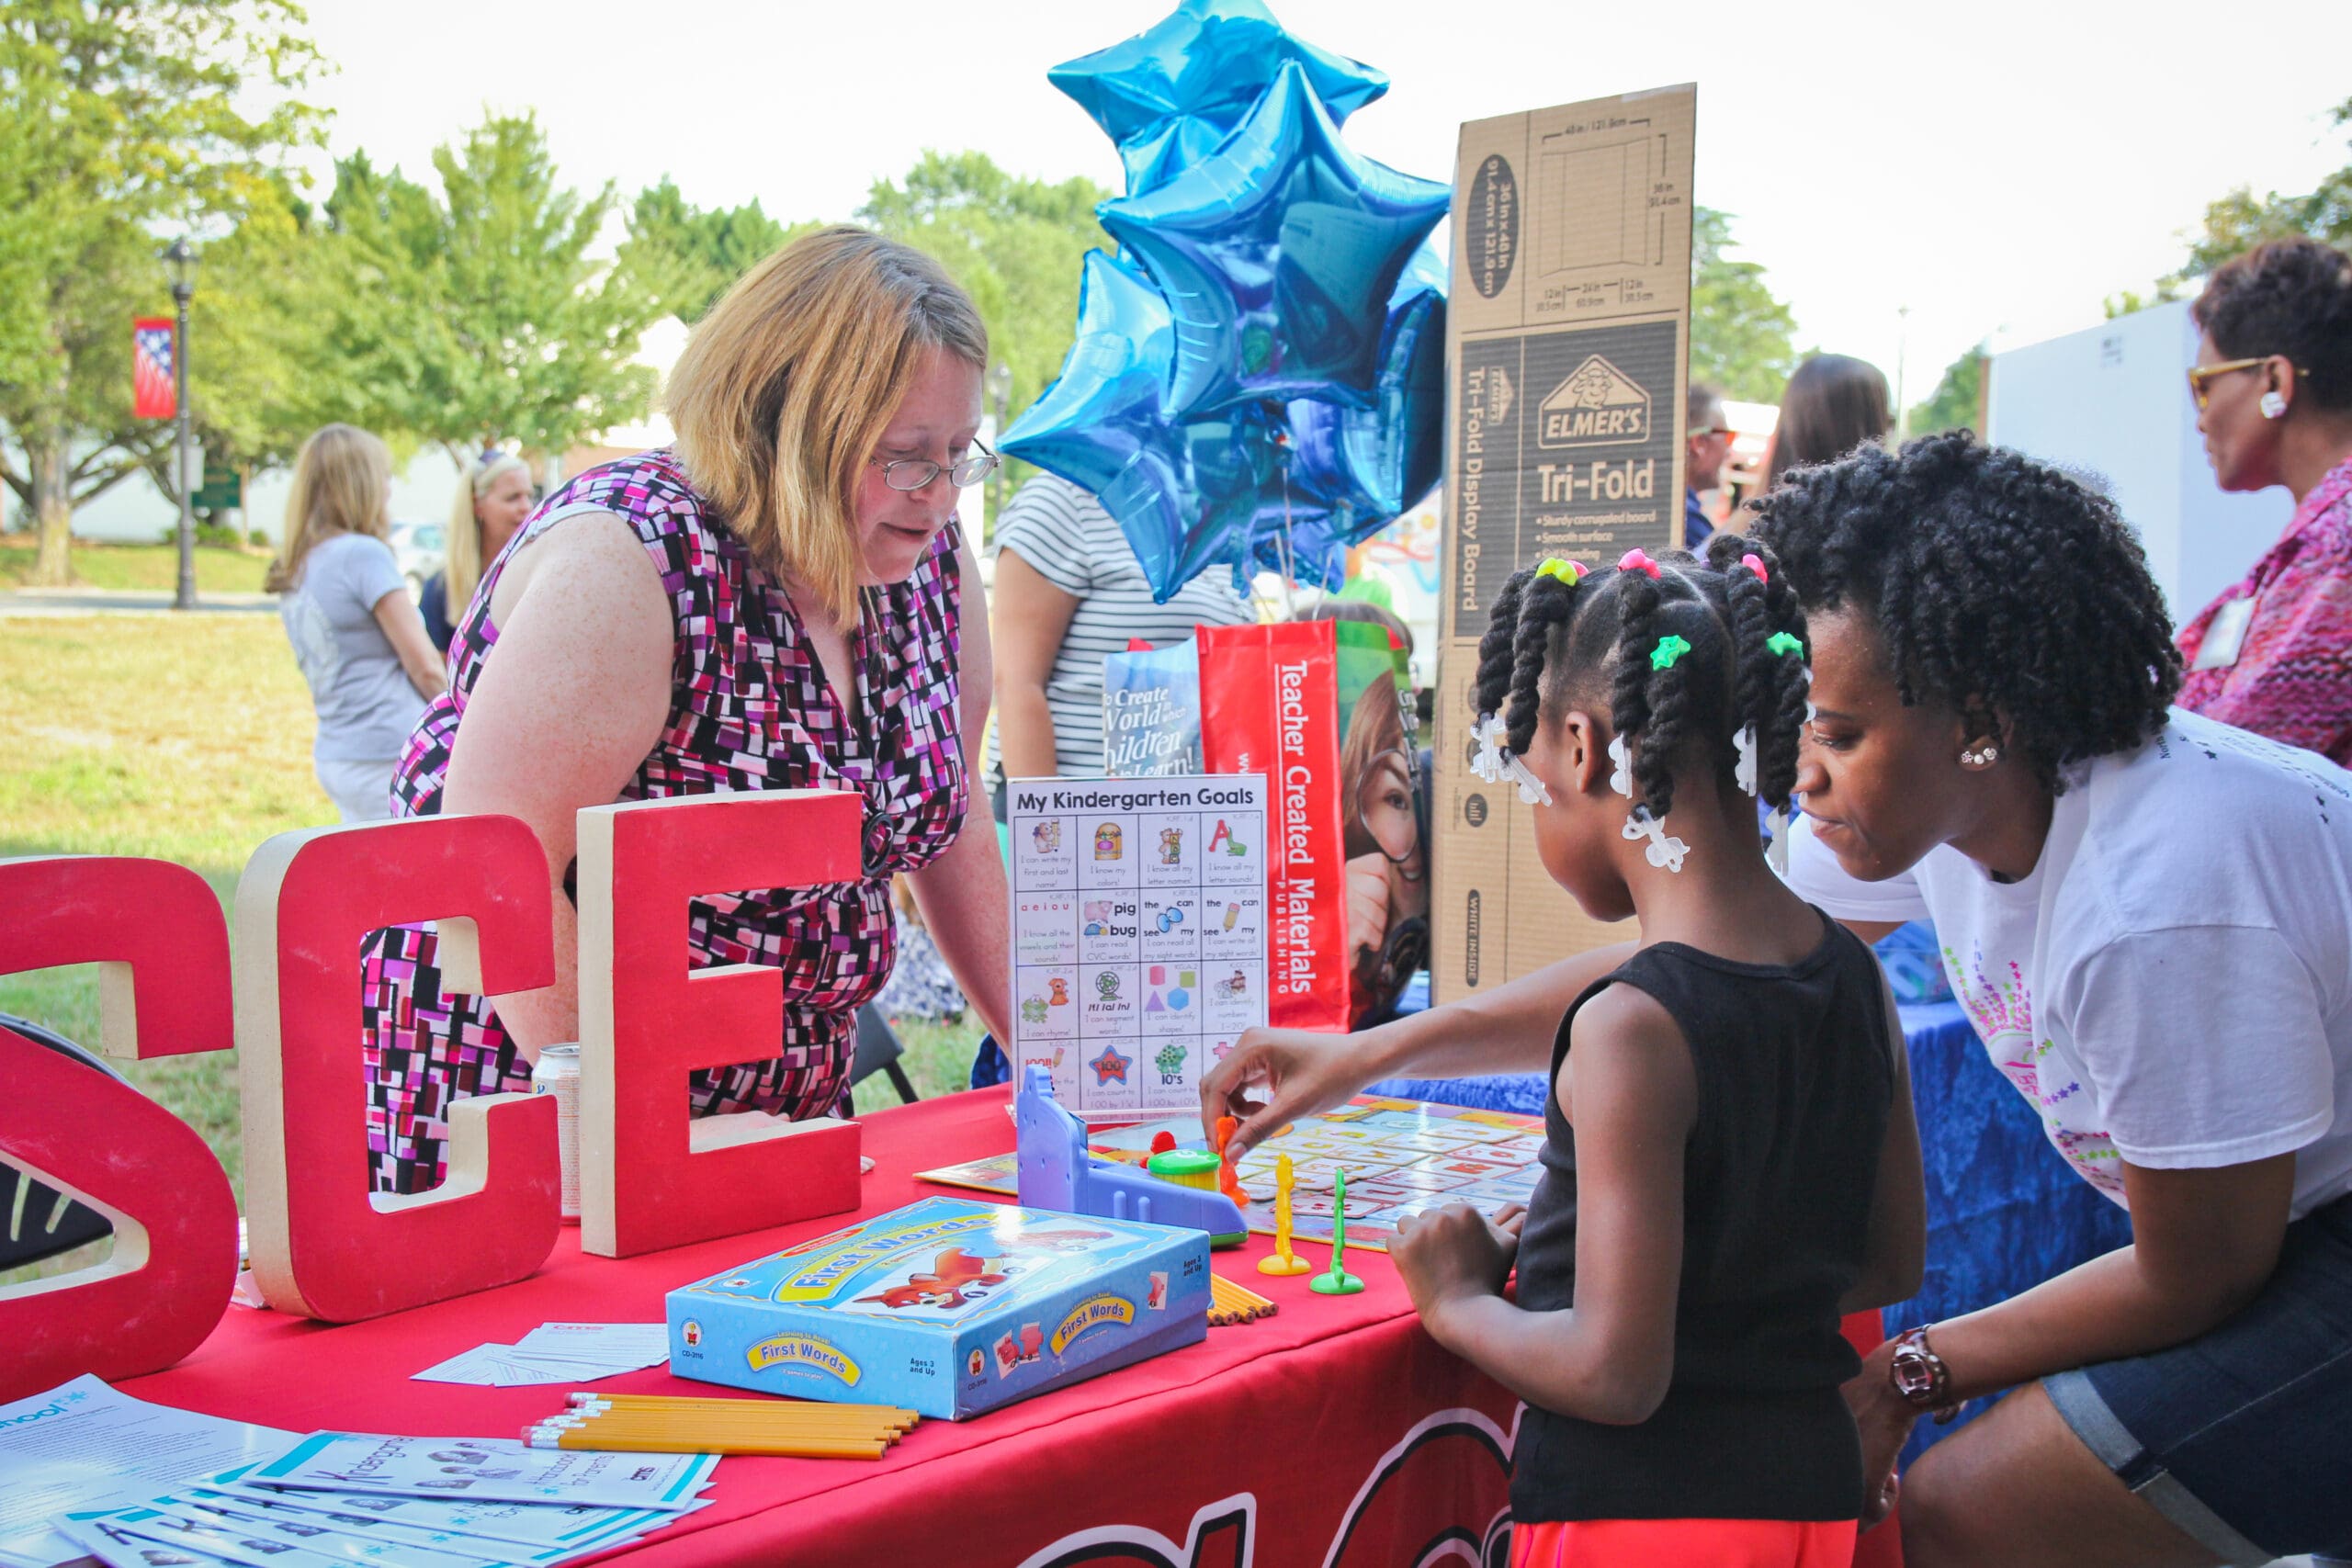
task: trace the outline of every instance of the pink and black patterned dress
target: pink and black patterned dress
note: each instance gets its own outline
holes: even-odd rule
[[[860,622],[849,642],[864,725],[853,728],[783,587],[710,510],[666,448],[588,470],[549,496],[486,574],[449,647],[450,687],[421,718],[393,781],[394,805],[402,817],[437,813],[447,763],[471,692],[498,639],[487,611],[503,565],[559,521],[591,511],[614,513],[633,527],[660,572],[675,620],[672,713],[660,739],[619,798],[632,800],[730,790],[824,788],[859,791],[865,802],[862,880],[822,887],[712,896],[691,904],[690,956],[695,967],[757,962],[784,971],[782,1057],[694,1075],[691,1095],[695,1113],[755,1109],[798,1119],[844,1105],[857,1008],[882,988],[895,962],[896,931],[888,890],[891,875],[923,866],[953,844],[965,818],[968,790],[959,731],[959,530],[952,522],[903,583],[862,591]],[[363,948],[369,1142],[378,1190],[420,1191],[443,1179],[449,1103],[467,1096],[528,1089],[530,1073],[485,998],[442,991],[433,931],[403,927],[377,931]]]

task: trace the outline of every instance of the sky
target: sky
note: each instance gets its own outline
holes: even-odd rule
[[[1690,80],[1698,83],[1697,201],[1736,214],[1736,258],[1758,262],[1798,318],[1798,344],[1869,357],[1919,401],[1946,364],[1981,340],[2011,347],[2097,323],[2107,298],[2177,266],[2206,203],[2236,185],[2301,193],[2352,157],[2326,112],[2352,93],[2352,10],[2340,0],[2278,0],[2240,11],[2108,6],[1980,0],[1961,6],[1669,3],[1600,7],[1551,0],[1399,4],[1393,0],[1269,0],[1292,33],[1386,71],[1392,90],[1346,123],[1351,146],[1407,173],[1449,179],[1462,121]],[[425,174],[431,151],[492,109],[536,111],[567,181],[616,184],[623,199],[666,174],[699,206],[758,201],[779,220],[848,218],[876,178],[900,175],[926,148],[980,151],[1018,175],[1122,184],[1112,143],[1045,79],[1047,67],[1150,27],[1168,0],[1002,0],[993,6],[900,0],[856,4],[457,0],[309,0],[313,37],[338,69],[309,96],[334,111],[330,148]]]

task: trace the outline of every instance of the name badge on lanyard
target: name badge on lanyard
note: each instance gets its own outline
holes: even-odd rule
[[[2194,671],[2231,668],[2238,661],[2255,604],[2251,595],[2231,599],[2218,609],[2211,619],[2190,668]]]

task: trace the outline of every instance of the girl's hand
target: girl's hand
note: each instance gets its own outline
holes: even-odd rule
[[[1370,1055],[1369,1034],[1339,1034],[1259,1026],[1245,1031],[1232,1052],[1213,1066],[1201,1083],[1203,1128],[1213,1128],[1220,1116],[1231,1114],[1239,1125],[1227,1148],[1228,1158],[1237,1158],[1300,1117],[1341,1106],[1380,1075],[1379,1063]]]
[[[1514,1262],[1519,1240],[1516,1214],[1506,1229],[1466,1203],[1456,1203],[1401,1220],[1389,1249],[1391,1259],[1403,1278],[1419,1314],[1434,1337],[1445,1343],[1442,1323],[1448,1308],[1466,1299],[1498,1295]]]

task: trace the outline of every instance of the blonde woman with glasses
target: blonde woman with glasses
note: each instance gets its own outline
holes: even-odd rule
[[[391,816],[390,784],[397,763],[425,703],[445,689],[441,660],[429,640],[389,543],[390,454],[377,436],[345,424],[331,424],[311,434],[297,457],[279,553],[266,585],[279,595],[281,621],[311,694],[318,724],[312,754],[319,781],[345,823]]]
[[[435,648],[446,653],[452,641],[456,621],[465,615],[482,574],[532,512],[535,493],[528,463],[514,454],[492,450],[474,460],[461,472],[452,502],[444,570],[426,581],[418,604],[427,633]]]
[[[435,934],[418,928],[378,931],[364,949],[371,1149],[378,1189],[415,1192],[442,1179],[451,1100],[524,1088],[543,1046],[579,1039],[573,866],[576,812],[592,805],[726,790],[813,788],[855,791],[866,809],[861,876],[820,888],[715,894],[690,906],[694,962],[772,964],[782,972],[785,1008],[780,1055],[695,1075],[690,1100],[696,1114],[754,1109],[799,1120],[845,1108],[857,1009],[883,987],[897,957],[890,881],[901,873],[959,986],[985,1024],[1004,1037],[1009,984],[1006,874],[986,817],[967,831],[971,742],[983,732],[990,686],[989,644],[973,553],[954,508],[996,461],[977,441],[987,334],[970,300],[929,257],[864,230],[838,226],[807,236],[754,268],[700,322],[664,391],[676,444],[584,472],[549,495],[490,569],[459,619],[450,650],[451,686],[420,723],[395,784],[401,814],[507,813],[537,831],[556,882],[556,984],[496,998],[441,991]]]

